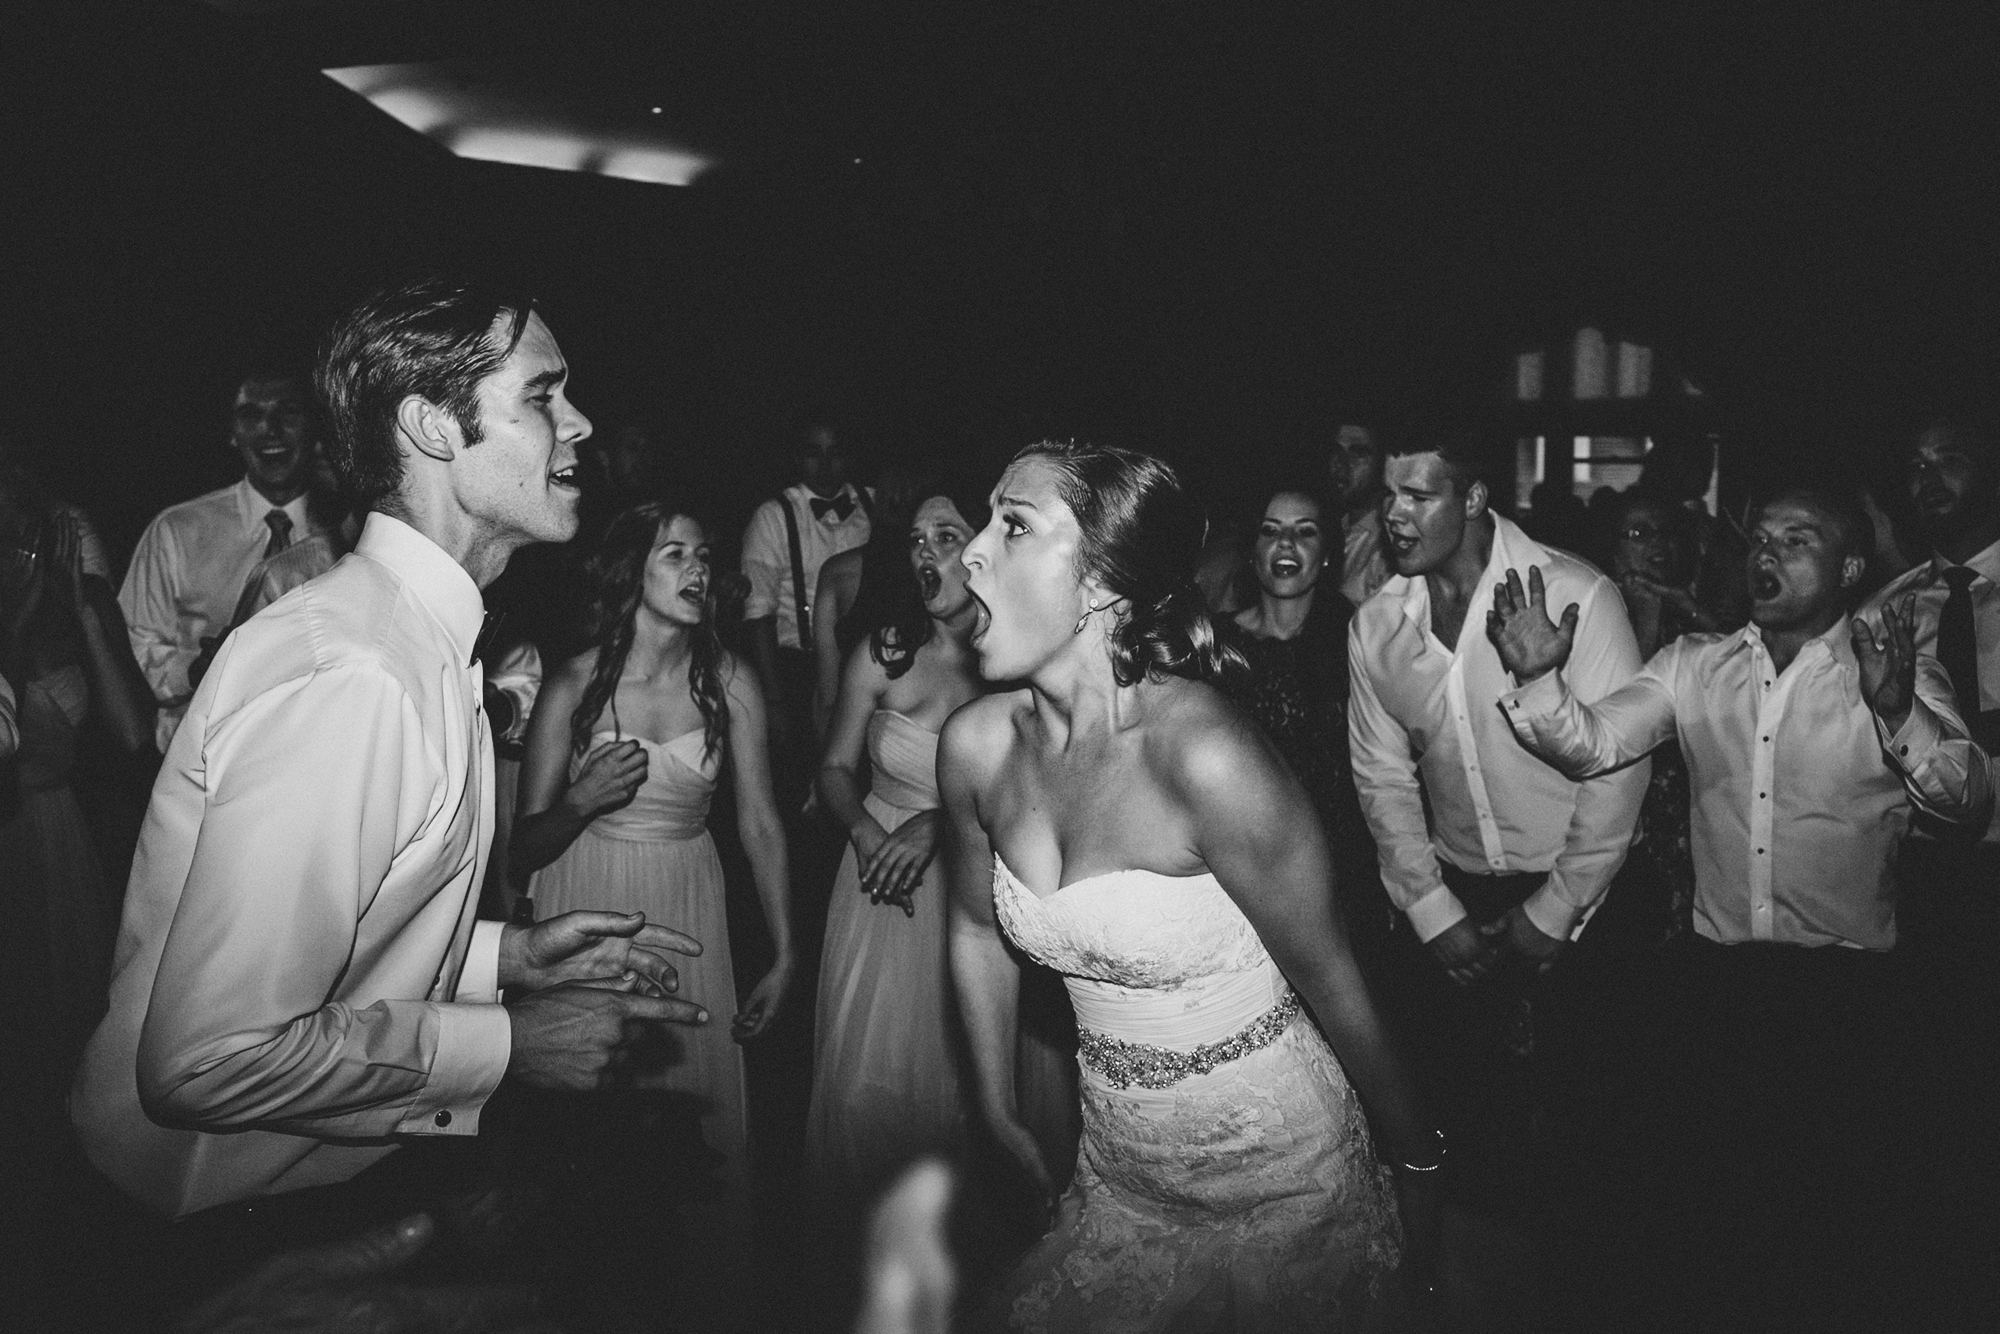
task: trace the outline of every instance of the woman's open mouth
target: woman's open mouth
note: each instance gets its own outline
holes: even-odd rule
[[[940,573],[934,566],[926,565],[919,568],[917,576],[923,600],[927,603],[933,601],[941,590],[943,581]]]
[[[1299,560],[1289,557],[1278,557],[1271,561],[1270,568],[1273,575],[1280,579],[1287,579],[1295,576],[1303,571],[1303,564]]]
[[[990,627],[992,619],[990,610],[982,600],[968,589],[968,595],[973,603],[975,615],[971,639],[976,644],[981,640]]]

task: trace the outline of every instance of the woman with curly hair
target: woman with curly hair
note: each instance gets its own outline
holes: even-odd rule
[[[631,1086],[693,1095],[706,1145],[726,1160],[723,1174],[732,1231],[748,1221],[749,1163],[744,1064],[736,1043],[760,1037],[774,1021],[794,975],[785,844],[767,763],[764,698],[753,673],[716,638],[708,532],[695,517],[669,504],[648,503],[615,518],[588,568],[597,589],[592,618],[594,646],[561,666],[545,683],[529,726],[511,854],[516,870],[537,872],[531,890],[544,916],[587,907],[639,913],[696,937],[704,953],[680,965],[680,996],[735,1016],[730,1027],[675,1028],[661,1050],[637,1052],[621,1078]],[[724,760],[732,769],[741,838],[776,950],[776,962],[737,1008],[721,866],[704,821]]]
[[[1370,1317],[1403,1248],[1428,1256],[1441,1147],[1367,992],[1335,911],[1332,860],[1309,798],[1253,724],[1209,685],[1227,660],[1192,581],[1204,527],[1202,511],[1167,465],[1140,453],[1078,444],[1037,444],[1017,455],[995,490],[992,519],[963,556],[977,608],[973,640],[984,679],[1017,684],[960,708],[943,730],[938,769],[952,852],[951,966],[975,1064],[978,1107],[994,1136],[1043,1194],[1055,1224],[1001,1289],[996,1314],[1015,1329],[1087,1331],[1353,1329]],[[1012,1105],[1017,964],[1008,943],[1064,974],[1077,1016],[1084,1130],[1071,1187],[1057,1203],[1048,1167]]]

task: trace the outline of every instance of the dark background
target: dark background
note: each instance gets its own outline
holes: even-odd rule
[[[882,452],[1017,444],[1037,433],[1085,434],[1165,451],[1228,506],[1291,459],[1289,424],[1313,402],[1503,410],[1510,356],[1591,323],[1657,348],[1710,391],[1738,485],[1790,466],[1873,468],[1899,413],[1921,395],[1985,393],[1999,357],[1995,44],[1977,9],[1909,5],[1549,6],[1521,15],[1476,5],[986,4],[335,3],[313,5],[63,4],[9,19],[0,318],[10,424],[44,451],[46,475],[126,548],[151,512],[235,475],[223,418],[238,364],[271,349],[304,358],[332,311],[382,277],[435,262],[505,263],[540,293],[575,371],[574,397],[601,422],[661,405],[731,499],[743,504],[777,479],[776,434],[803,405],[834,405]],[[614,108],[653,104],[723,166],[684,189],[457,160],[319,75],[320,67],[469,56],[579,102]]]

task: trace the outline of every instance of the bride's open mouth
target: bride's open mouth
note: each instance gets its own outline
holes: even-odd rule
[[[918,580],[923,600],[927,603],[934,600],[942,587],[942,576],[934,566],[924,565],[918,571]]]
[[[974,608],[975,616],[971,639],[976,645],[984,636],[990,627],[992,618],[990,610],[981,598],[968,590],[968,595],[971,599]]]

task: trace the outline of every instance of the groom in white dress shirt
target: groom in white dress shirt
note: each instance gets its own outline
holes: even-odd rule
[[[352,1180],[413,1140],[476,1134],[482,1108],[505,1074],[544,1088],[598,1088],[631,1029],[706,1019],[695,1002],[664,997],[676,980],[661,951],[699,952],[696,943],[635,916],[576,912],[530,928],[473,920],[493,827],[492,754],[475,651],[483,620],[481,592],[522,544],[565,540],[576,530],[575,448],[591,426],[565,396],[567,364],[530,302],[494,289],[430,280],[372,297],[337,322],[320,357],[319,386],[331,409],[335,470],[371,511],[355,552],[330,572],[283,597],[232,634],[196,692],[154,789],[126,898],[107,1016],[88,1047],[73,1091],[72,1114],[89,1160],[117,1189],[179,1224],[184,1251],[223,1267],[307,1236],[319,1220],[367,1221],[423,1203]]]

